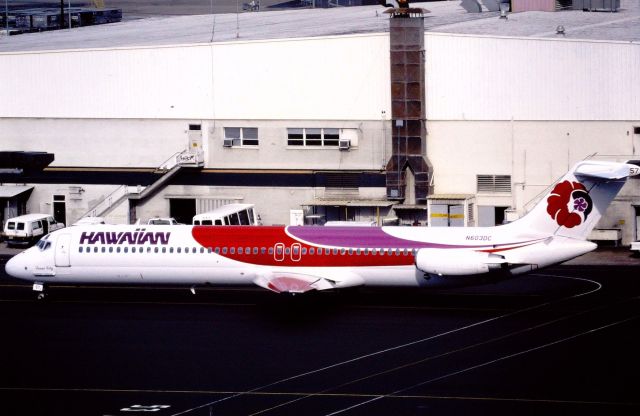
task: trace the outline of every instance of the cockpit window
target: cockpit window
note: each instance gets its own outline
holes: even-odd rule
[[[51,246],[51,242],[46,240],[43,238],[37,243],[37,247],[41,250],[39,251],[44,251],[50,248]]]

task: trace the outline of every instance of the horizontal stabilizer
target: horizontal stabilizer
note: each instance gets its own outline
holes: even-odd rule
[[[585,161],[578,164],[575,169],[574,174],[577,177],[585,177],[608,180],[613,180],[620,179],[640,174],[640,167],[634,165],[619,163],[614,164],[614,163],[594,161]]]

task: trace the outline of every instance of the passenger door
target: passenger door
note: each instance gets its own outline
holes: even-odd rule
[[[56,267],[70,267],[70,242],[71,238],[70,234],[60,234],[57,239],[55,253],[55,263]]]

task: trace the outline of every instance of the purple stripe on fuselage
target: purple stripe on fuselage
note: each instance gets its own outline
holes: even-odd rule
[[[478,248],[493,247],[493,245],[455,245],[424,242],[403,239],[392,236],[386,233],[380,227],[329,227],[291,226],[286,228],[287,233],[292,237],[301,241],[314,245],[351,248]]]

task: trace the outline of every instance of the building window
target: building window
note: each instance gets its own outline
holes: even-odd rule
[[[238,127],[224,127],[224,147],[231,147],[258,146],[259,142],[258,135],[258,128]]]
[[[511,193],[511,175],[477,175],[477,193]]]
[[[201,124],[189,124],[188,129],[189,127],[189,131],[201,131]]]
[[[288,146],[320,147],[338,147],[339,143],[340,133],[339,129],[335,128],[287,128],[287,142]]]

